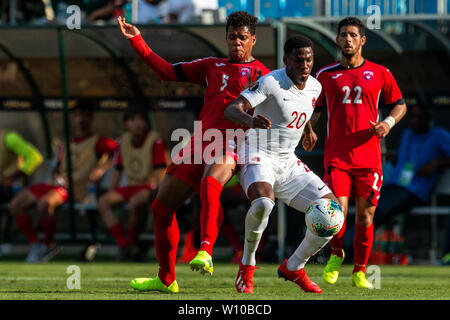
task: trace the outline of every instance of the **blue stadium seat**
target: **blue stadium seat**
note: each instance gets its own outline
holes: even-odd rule
[[[261,20],[263,20],[267,18],[278,19],[282,16],[281,11],[280,2],[282,2],[282,0],[260,0],[260,16]]]
[[[235,11],[241,11],[239,10],[247,11],[247,0],[219,0],[219,7],[224,7],[226,10],[226,14],[228,15]]]

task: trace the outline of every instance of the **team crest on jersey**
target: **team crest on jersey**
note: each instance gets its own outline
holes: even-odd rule
[[[240,69],[240,73],[241,77],[246,77],[251,71],[251,69],[247,67],[243,67]]]
[[[315,97],[313,97],[312,102],[312,108],[315,108],[316,104],[316,101]]]
[[[366,80],[371,80],[373,78],[374,74],[374,72],[370,71],[364,71],[363,73],[363,77],[364,76]]]

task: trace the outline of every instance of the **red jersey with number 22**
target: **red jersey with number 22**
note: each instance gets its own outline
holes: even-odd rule
[[[367,168],[382,169],[381,158],[380,139],[369,130],[373,127],[368,121],[378,122],[378,106],[380,95],[386,104],[392,104],[402,98],[402,94],[391,73],[387,68],[366,60],[361,66],[350,69],[344,68],[339,61],[318,71],[316,77],[322,85],[322,92],[315,107],[327,107],[328,120],[325,147],[324,164],[326,169],[331,166],[346,170],[353,168]]]

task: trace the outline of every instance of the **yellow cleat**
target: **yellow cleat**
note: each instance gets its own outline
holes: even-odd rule
[[[191,270],[199,271],[203,274],[207,274],[212,275],[213,271],[213,267],[212,258],[206,251],[200,250],[197,254],[189,263]]]
[[[344,250],[342,250],[342,258],[341,258],[334,254],[331,255],[323,272],[323,277],[324,281],[330,284],[335,284],[337,281],[339,274],[339,270],[341,265],[344,260],[345,256]]]
[[[363,271],[359,271],[357,272],[352,274],[352,285],[359,288],[363,288],[372,289],[374,288],[372,284],[366,279],[365,274]]]
[[[130,286],[137,290],[144,291],[159,291],[167,293],[176,293],[180,290],[179,289],[178,285],[175,279],[172,283],[172,284],[167,287],[160,279],[157,275],[156,278],[136,278],[130,281]]]

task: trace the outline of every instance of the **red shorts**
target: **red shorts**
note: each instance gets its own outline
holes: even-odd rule
[[[113,190],[118,193],[123,197],[126,202],[129,202],[132,197],[138,193],[143,190],[153,190],[153,188],[149,185],[140,185],[136,186],[127,186],[117,187]]]
[[[48,184],[45,184],[41,183],[43,184],[38,184],[30,186],[28,189],[31,193],[33,193],[36,198],[42,198],[44,195],[53,190],[57,192],[61,197],[64,203],[65,202],[66,202],[68,198],[68,192],[66,188],[58,186],[56,186]]]
[[[216,157],[216,150],[220,150],[225,155],[230,155],[237,163],[237,146],[236,139],[229,141],[226,140],[224,131],[221,131],[223,135],[223,141],[219,141],[216,146],[215,141],[205,141],[198,145],[201,147],[201,152],[197,151],[194,145],[194,137],[192,137],[190,143],[180,151],[176,158],[171,163],[165,172],[181,180],[187,184],[193,189],[195,193],[199,193],[200,185],[207,162]]]
[[[365,199],[370,203],[375,206],[377,205],[380,194],[380,189],[382,185],[383,176],[382,175],[382,170],[376,169],[352,169],[346,170],[340,169],[330,166],[326,171],[323,181],[330,187],[336,197],[348,197],[359,196]]]

